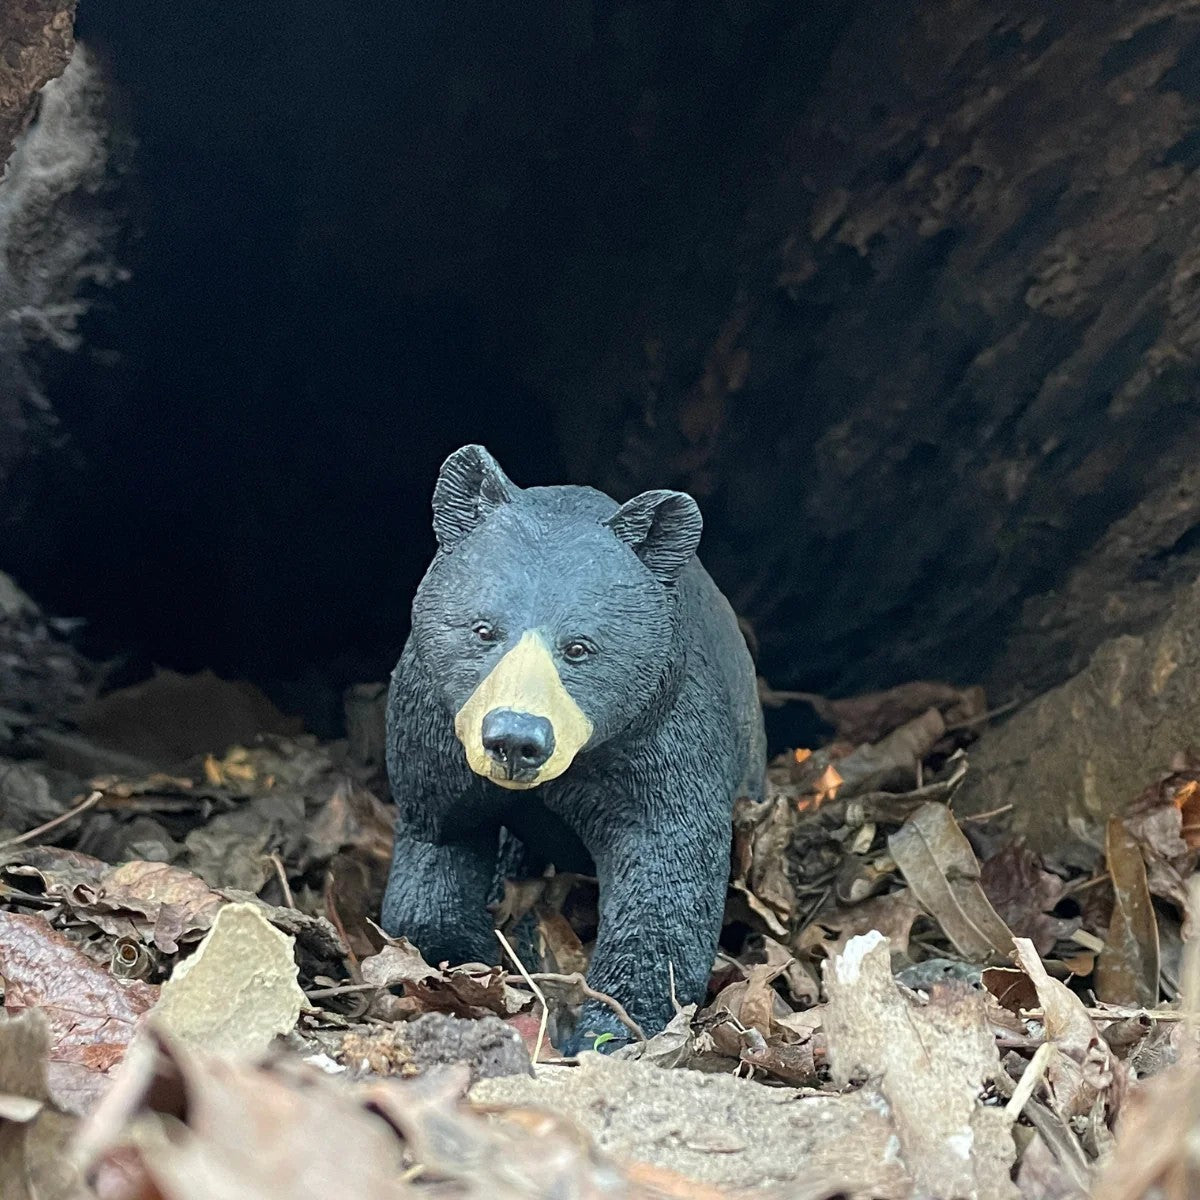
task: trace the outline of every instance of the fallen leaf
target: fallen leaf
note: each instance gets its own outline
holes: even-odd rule
[[[415,1001],[419,1011],[445,1012],[464,1017],[493,1013],[502,1016],[510,1015],[528,1007],[534,997],[507,985],[505,969],[479,964],[469,964],[442,970],[430,966],[407,938],[389,938],[380,953],[362,960],[361,971],[364,982],[383,988],[402,986],[405,996]]]
[[[1159,932],[1141,849],[1137,840],[1121,819],[1115,817],[1109,820],[1106,833],[1106,862],[1111,877],[1115,900],[1104,948],[1097,960],[1095,976],[1098,997],[1107,1003],[1151,1007],[1157,1003],[1159,992]]]
[[[834,726],[837,738],[856,744],[877,742],[891,732],[932,708],[936,708],[943,716],[945,724],[966,724],[986,711],[986,697],[981,687],[961,689],[945,683],[930,681],[913,681],[879,692],[833,700],[809,693],[778,693],[785,698],[802,699],[810,703],[823,720]]]
[[[1155,1077],[1140,1083],[1131,1093],[1121,1115],[1114,1150],[1101,1173],[1093,1193],[1094,1200],[1142,1200],[1153,1195],[1181,1199],[1200,1195],[1200,1103],[1200,1066],[1194,1060],[1174,1064]]]
[[[85,734],[102,745],[167,766],[209,751],[222,752],[230,745],[247,742],[260,733],[298,734],[302,726],[297,720],[284,717],[262,692],[249,683],[223,681],[207,670],[190,676],[163,669],[147,681],[109,693],[77,710],[76,720]]]
[[[804,942],[805,947],[819,948],[826,957],[842,952],[850,939],[874,930],[884,935],[895,950],[906,954],[913,923],[925,913],[908,888],[902,888],[884,895],[873,897],[859,904],[842,906],[822,912],[815,917],[810,928],[823,930],[836,935],[832,940],[824,936]]]
[[[943,736],[947,726],[938,708],[931,708],[893,731],[878,742],[860,746],[837,762],[837,770],[842,780],[836,794],[843,799],[875,789],[905,790],[915,785],[917,767]]]
[[[542,962],[542,970],[561,974],[586,973],[589,961],[587,953],[571,924],[562,913],[553,911],[543,904],[537,907],[537,934]]]
[[[1047,1037],[1059,1051],[1048,1063],[1047,1077],[1054,1108],[1065,1120],[1090,1114],[1098,1104],[1111,1115],[1118,1111],[1124,1094],[1127,1075],[1125,1067],[1116,1058],[1087,1013],[1081,1000],[1062,983],[1050,976],[1031,942],[1018,937],[1014,942],[1018,963],[1032,981],[1044,1013],[1042,1021]]]
[[[997,967],[988,967],[983,970],[981,978],[984,986],[1006,1010],[1015,1013],[1036,1008],[1039,1003],[1037,990],[1033,982],[1026,972],[1015,968]]]
[[[736,802],[734,816],[733,875],[730,886],[733,894],[742,898],[759,926],[778,937],[786,937],[798,906],[796,887],[788,869],[789,853],[799,815],[791,796],[775,793],[762,802],[741,798]]]
[[[4,1004],[10,1015],[35,1008],[44,1014],[50,1033],[51,1048],[47,1070],[51,1093],[59,1107],[68,1112],[82,1112],[105,1090],[107,1073],[120,1062],[142,1018],[158,998],[159,988],[138,981],[120,982],[38,916],[0,912],[0,974],[5,982]]]
[[[371,791],[342,779],[322,806],[314,820],[306,826],[308,862],[325,862],[339,852],[351,850],[359,857],[380,864],[385,875],[391,861],[394,815]]]
[[[1010,957],[1012,935],[983,892],[979,882],[980,867],[971,848],[945,804],[926,803],[888,840],[889,849],[913,894],[959,952],[971,962]]]
[[[1014,935],[1030,938],[1041,955],[1049,954],[1058,939],[1067,937],[1079,927],[1079,921],[1056,918],[1050,914],[1063,897],[1064,883],[1059,877],[1046,870],[1040,858],[1022,841],[1015,841],[983,862],[980,871],[980,885],[999,916]]]
[[[276,930],[257,905],[232,903],[221,908],[211,928],[192,956],[179,962],[161,990],[161,998],[151,1014],[156,1025],[185,1043],[232,1055],[249,1056],[263,1052],[276,1035],[291,1031],[307,1002],[298,985],[293,939]]]

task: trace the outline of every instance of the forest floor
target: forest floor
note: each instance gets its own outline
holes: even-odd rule
[[[562,1061],[553,1045],[579,1002],[596,915],[595,881],[564,875],[509,883],[496,911],[500,965],[433,963],[374,925],[390,860],[391,823],[382,768],[381,684],[347,696],[348,738],[324,743],[304,734],[250,686],[167,672],[142,685],[100,695],[104,672],[74,653],[61,626],[0,575],[0,982],[9,1019],[0,1021],[0,1195],[6,1200],[276,1200],[333,1195],[364,1197],[881,1197],[1185,1197],[1200,1189],[1200,943],[1190,936],[1200,842],[1200,765],[1186,753],[1107,824],[1046,856],[1012,836],[1008,811],[955,816],[973,742],[991,719],[982,691],[920,681],[883,693],[837,701],[763,693],[765,704],[810,702],[834,732],[826,745],[793,749],[772,762],[766,801],[737,809],[726,927],[705,1005],[682,1007],[666,1030],[615,1051]]]

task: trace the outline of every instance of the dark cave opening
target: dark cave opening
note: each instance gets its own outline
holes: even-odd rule
[[[131,278],[94,306],[85,323],[87,349],[56,377],[52,399],[71,453],[45,476],[21,526],[6,530],[6,564],[49,609],[86,618],[81,644],[90,655],[122,660],[113,682],[134,681],[156,665],[249,678],[322,733],[336,730],[344,685],[387,674],[407,633],[409,599],[433,549],[428,500],[438,463],[465,441],[484,441],[519,483],[606,482],[581,466],[580,444],[617,454],[622,421],[572,410],[562,391],[531,383],[525,363],[550,343],[584,359],[600,344],[588,312],[546,301],[557,275],[579,272],[618,312],[634,271],[695,272],[697,289],[715,286],[694,263],[696,212],[738,204],[712,182],[726,170],[722,134],[746,109],[739,82],[796,21],[771,4],[733,19],[703,5],[566,5],[553,20],[513,2],[488,10],[446,3],[403,12],[375,0],[331,15],[323,6],[270,4],[219,9],[83,0],[76,33],[105,63],[118,115],[137,144],[120,199],[130,233],[122,250]],[[722,305],[726,282],[705,302]]]
[[[1177,20],[1149,40],[1070,14],[960,26],[929,21],[922,5],[826,0],[801,8],[772,0],[569,0],[555,5],[438,3],[407,10],[369,0],[331,12],[311,0],[224,9],[80,0],[78,36],[107,75],[115,124],[137,142],[116,192],[127,281],[91,295],[78,353],[55,357],[47,391],[59,428],[11,480],[0,441],[0,482],[16,500],[0,523],[0,560],[48,610],[84,617],[86,652],[125,660],[113,682],[131,682],[157,665],[251,679],[321,733],[336,730],[344,685],[386,676],[407,633],[409,599],[433,549],[428,499],[439,462],[459,444],[483,441],[518,483],[589,482],[622,499],[652,486],[692,491],[706,517],[701,557],[756,636],[761,672],[777,688],[844,696],[926,677],[984,686],[997,705],[1066,679],[1106,637],[1141,628],[1200,560],[1184,536],[1196,521],[1165,483],[1192,460],[1197,417],[1190,322],[1191,160],[1174,154],[1200,118],[1170,59],[1186,62],[1193,27]],[[801,705],[769,713],[777,745],[809,740]],[[1141,109],[1156,113],[1153,137],[1130,124]]]

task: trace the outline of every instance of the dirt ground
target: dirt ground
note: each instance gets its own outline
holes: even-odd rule
[[[596,906],[595,881],[570,875],[509,882],[494,915],[499,934],[495,964],[433,964],[374,924],[390,857],[390,817],[382,764],[382,684],[361,685],[346,694],[347,738],[325,743],[305,734],[250,685],[164,672],[139,686],[102,693],[104,671],[75,653],[63,628],[5,577],[0,584],[0,974],[8,1019],[0,1023],[0,1193],[8,1200],[353,1196],[1024,1197],[1185,1197],[1198,1185],[1193,1140],[1200,1098],[1200,958],[1191,930],[1200,821],[1200,765],[1185,752],[1094,823],[1064,820],[1051,847],[1030,845],[1019,798],[982,808],[976,768],[1038,714],[989,714],[984,692],[925,681],[836,702],[762,690],[765,705],[810,703],[835,731],[826,745],[794,748],[771,763],[767,800],[736,812],[726,925],[705,1006],[681,1008],[667,1030],[613,1052],[562,1061],[553,1045],[581,1000]]]

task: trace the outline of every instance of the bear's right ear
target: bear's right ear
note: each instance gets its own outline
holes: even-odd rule
[[[520,490],[507,477],[488,451],[479,445],[467,445],[450,455],[440,469],[433,495],[433,526],[439,545],[448,550],[475,528],[487,515],[503,504],[511,502]]]
[[[702,533],[702,518],[695,500],[685,493],[665,490],[643,492],[627,502],[614,514],[602,523],[627,544],[662,584],[672,585],[696,551]]]

